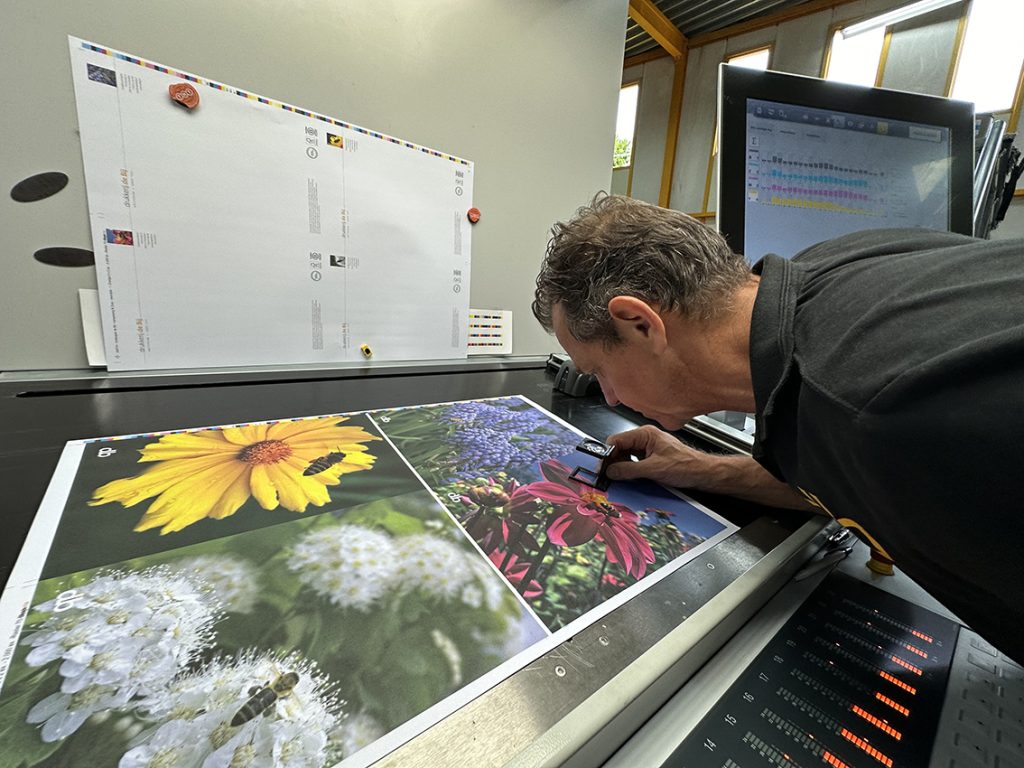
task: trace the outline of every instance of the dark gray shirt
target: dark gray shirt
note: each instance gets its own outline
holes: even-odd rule
[[[757,412],[754,456],[769,472],[802,492],[836,518],[868,535],[896,561],[897,566],[1009,656],[1024,662],[1024,568],[1021,553],[1024,480],[1024,240],[984,241],[956,235],[918,229],[867,231],[812,246],[790,261],[769,254],[754,269],[762,276],[752,317],[751,360]]]

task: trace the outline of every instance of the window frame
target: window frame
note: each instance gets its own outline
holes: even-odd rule
[[[971,11],[974,5],[973,0],[964,0],[960,17],[944,94],[947,97],[951,97],[960,65]],[[1007,115],[1007,132],[1016,132],[1021,110],[1021,103],[1024,96],[1024,60],[1023,58],[1011,105],[1007,108],[980,114]]]
[[[636,130],[638,122],[640,103],[640,99],[642,91],[642,77],[625,82],[620,85],[620,96],[622,90],[633,86],[637,86],[637,102],[633,117],[633,134],[630,145],[630,152],[627,164],[622,166],[612,166],[613,171],[625,168],[629,168],[629,179],[627,185],[627,190],[631,190],[632,174],[636,151]],[[613,141],[613,164],[614,162],[614,139]]]
[[[715,162],[718,152],[718,111],[716,103],[714,113],[714,125],[706,173],[706,177],[700,214],[709,215],[708,207],[710,200],[710,193]],[[775,51],[775,41],[755,46],[725,54],[721,63],[730,63],[735,59],[743,57],[764,50],[768,50],[768,59],[765,66],[765,71],[770,70],[772,65]]]
[[[821,65],[819,77],[826,80],[832,55],[832,48],[835,37],[842,29],[873,17],[873,15],[866,15],[833,23],[828,29],[826,36],[826,43]],[[891,42],[893,24],[885,26],[882,48],[880,52],[873,87],[882,87],[887,60]]]

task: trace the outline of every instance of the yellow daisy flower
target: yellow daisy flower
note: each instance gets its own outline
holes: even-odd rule
[[[339,426],[346,418],[329,418],[206,430],[162,436],[157,442],[144,446],[139,462],[157,462],[140,474],[107,483],[94,492],[90,507],[117,501],[128,508],[156,496],[134,529],[138,532],[161,526],[161,535],[180,530],[204,518],[222,519],[233,514],[252,496],[264,509],[271,510],[281,506],[294,512],[304,512],[309,504],[322,506],[331,500],[326,487],[340,484],[340,475],[371,469],[376,457],[366,451],[365,442],[382,439],[371,435],[359,426]]]

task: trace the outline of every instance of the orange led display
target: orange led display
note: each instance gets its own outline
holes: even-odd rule
[[[829,751],[824,751],[821,756],[825,763],[832,766],[835,768],[850,768],[847,764],[833,755]]]
[[[933,643],[933,638],[927,635],[916,630],[911,629],[910,631],[912,635],[921,639],[929,643]]]
[[[898,687],[908,692],[912,695],[916,695],[916,688],[901,681],[892,675],[884,671],[880,671],[879,673],[882,678],[892,683]]]
[[[898,712],[905,716],[909,716],[909,709],[901,705],[889,698],[878,692],[875,693],[875,698]]]
[[[867,712],[867,711],[858,706],[854,705],[851,710],[864,720],[878,728],[898,741],[902,739],[901,733],[883,721]]]
[[[919,676],[923,675],[923,671],[919,668],[894,655],[890,655],[890,659],[895,663]]]
[[[844,728],[840,732],[841,735],[864,752],[888,768],[892,768],[893,764],[892,759],[873,747],[865,740],[857,736],[848,730]]]
[[[903,647],[911,652],[924,658],[928,658],[928,654],[925,652],[909,644],[904,644]]]

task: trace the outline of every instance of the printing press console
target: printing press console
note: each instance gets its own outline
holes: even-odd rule
[[[711,768],[812,767],[960,768],[1024,766],[1024,670],[967,630],[906,577],[871,574],[863,567],[868,551],[830,521],[804,512],[773,510],[727,498],[699,495],[698,500],[739,526],[737,532],[382,759],[379,766],[575,766]],[[508,395],[522,394],[597,439],[645,422],[627,409],[607,407],[598,396],[574,397],[555,391],[543,358],[479,359],[338,367],[111,374],[65,373],[0,374],[0,482],[6,490],[5,534],[0,541],[0,582],[5,583],[66,440]],[[726,450],[729,444],[701,429],[702,437],[682,435],[704,450]]]

